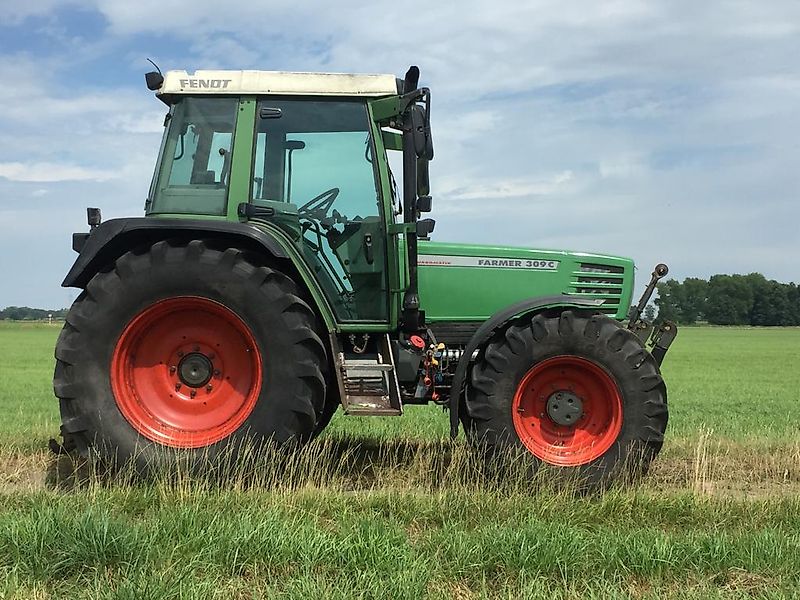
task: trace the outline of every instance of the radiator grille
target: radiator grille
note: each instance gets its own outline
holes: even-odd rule
[[[620,266],[591,263],[580,263],[577,269],[572,272],[570,284],[570,294],[589,298],[600,299],[604,302],[599,311],[613,316],[619,312],[624,280],[624,268]]]

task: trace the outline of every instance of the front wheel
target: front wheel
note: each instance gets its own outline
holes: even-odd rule
[[[566,311],[556,316],[535,315],[513,323],[495,337],[484,350],[472,371],[466,406],[466,430],[470,441],[495,454],[502,450],[518,450],[528,455],[533,468],[546,464],[565,469],[589,487],[605,485],[620,478],[644,473],[661,448],[667,421],[666,389],[655,361],[636,336],[615,321],[603,315],[587,315]]]

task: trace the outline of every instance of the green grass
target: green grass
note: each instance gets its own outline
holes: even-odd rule
[[[488,493],[465,495],[374,492],[355,496],[312,489],[280,494],[261,491],[229,493],[191,490],[187,497],[174,490],[151,488],[139,490],[96,490],[86,497],[39,494],[13,500],[0,517],[0,566],[8,575],[6,590],[22,587],[72,597],[133,598],[146,585],[156,597],[267,597],[280,592],[289,597],[349,597],[412,598],[480,595],[514,597],[606,597],[668,592],[692,594],[758,592],[764,596],[786,592],[800,584],[796,563],[800,526],[800,505],[797,501],[759,502],[755,514],[747,503],[727,502],[710,505],[684,496],[655,498],[634,493],[612,494],[593,500],[554,496],[546,498]]]
[[[58,327],[0,323],[0,404],[3,408],[0,484],[0,598],[318,598],[629,598],[660,597],[701,598],[800,597],[800,343],[800,329],[684,328],[664,363],[671,413],[667,442],[649,477],[637,488],[613,491],[601,497],[583,497],[515,476],[484,480],[460,441],[451,446],[447,441],[447,415],[435,407],[410,407],[403,418],[336,418],[320,441],[299,454],[290,467],[265,466],[269,484],[240,479],[217,486],[183,477],[143,485],[93,479],[88,486],[67,493],[42,486],[49,459],[43,448],[58,429],[57,405],[51,391],[52,353]]]
[[[778,440],[798,439],[800,422],[800,328],[687,328],[681,330],[664,363],[662,372],[668,384],[670,411],[670,433],[680,436],[693,436],[702,428],[711,429],[720,436],[741,440],[769,439]]]
[[[46,444],[48,439],[58,433],[58,405],[52,391],[52,378],[54,365],[53,350],[60,330],[60,326],[35,323],[11,323],[0,321],[0,404],[3,408],[3,420],[0,424],[4,444],[29,450],[42,449]]]

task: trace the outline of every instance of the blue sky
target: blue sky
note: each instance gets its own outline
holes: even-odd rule
[[[84,206],[101,206],[105,218],[141,214],[159,142],[164,108],[143,86],[150,56],[164,69],[235,68],[403,73],[410,63],[421,66],[423,83],[434,89],[432,115],[437,155],[432,167],[436,239],[605,252],[633,257],[639,266],[639,288],[655,262],[668,262],[675,277],[758,271],[781,281],[800,281],[800,69],[800,3],[788,0],[758,1],[619,0],[610,2],[514,1],[439,3],[287,2],[240,3],[112,0],[37,1],[0,0],[0,305],[31,305],[54,308],[68,305],[75,293],[58,287],[75,256],[70,249],[70,232],[86,230]]]

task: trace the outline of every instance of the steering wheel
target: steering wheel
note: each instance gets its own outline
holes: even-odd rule
[[[298,212],[309,218],[321,219],[325,217],[336,199],[340,191],[339,187],[334,187],[313,198],[298,208]]]

